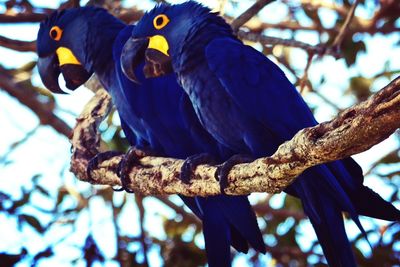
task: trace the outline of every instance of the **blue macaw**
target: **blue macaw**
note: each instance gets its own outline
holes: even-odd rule
[[[137,80],[132,70],[138,66],[137,59],[144,57],[146,62],[143,71],[146,77],[158,77],[172,71],[176,73],[178,81],[190,98],[200,122],[217,141],[237,153],[255,158],[272,155],[283,142],[290,139],[300,130],[317,124],[312,113],[295,88],[277,66],[261,53],[237,39],[232,32],[231,27],[219,16],[200,4],[192,1],[177,5],[161,4],[145,14],[133,30],[131,39],[125,45],[135,49],[124,49],[121,60],[124,71],[131,80]],[[359,214],[397,222],[400,218],[400,212],[374,192],[363,184],[363,175],[360,167],[352,158],[312,167],[299,176],[294,183],[287,188],[286,192],[299,198],[314,228],[327,260],[330,266],[357,266],[344,227],[342,212],[348,212],[361,231],[366,235],[358,219]],[[233,164],[241,160],[242,156],[237,156],[227,161],[219,174],[220,182],[224,183],[227,173]]]
[[[131,145],[141,149],[149,149],[155,154],[184,159],[197,154],[208,153],[212,155],[218,160],[224,160],[231,152],[216,142],[201,126],[186,94],[178,85],[174,75],[169,75],[155,79],[146,79],[141,73],[144,62],[139,65],[137,73],[141,85],[133,83],[122,74],[119,61],[122,49],[134,26],[128,26],[108,13],[104,9],[92,7],[76,8],[55,13],[40,25],[37,42],[38,62],[39,73],[45,86],[54,92],[62,92],[58,83],[58,74],[63,73],[67,88],[74,90],[86,81],[95,72],[102,84],[110,94],[121,118],[121,126]],[[254,213],[246,196],[227,196],[222,195],[207,198],[199,197],[192,198],[181,196],[186,205],[202,220],[205,244],[209,265],[217,267],[230,266],[231,257],[230,250],[231,245],[238,251],[246,253],[250,245],[260,252],[265,253],[265,245]]]

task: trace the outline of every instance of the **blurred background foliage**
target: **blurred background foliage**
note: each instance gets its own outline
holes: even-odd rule
[[[108,187],[92,186],[76,181],[68,171],[69,163],[68,137],[75,118],[91,95],[86,89],[84,93],[75,92],[70,96],[52,96],[38,80],[35,64],[35,37],[39,22],[56,9],[87,5],[101,5],[126,22],[132,23],[138,20],[145,9],[151,8],[157,1],[113,1],[101,0],[81,1],[77,0],[61,1],[8,0],[0,2],[0,119],[2,127],[0,153],[0,266],[204,266],[206,262],[200,221],[185,208],[177,197],[145,197],[117,192]],[[355,2],[347,0],[280,0],[269,4],[239,29],[238,35],[247,43],[262,51],[281,66],[303,95],[319,120],[329,119],[346,107],[365,100],[399,74],[400,42],[400,0],[358,0],[355,14],[348,26],[343,26]],[[323,266],[325,261],[312,229],[297,200],[282,193],[278,195],[254,194],[251,199],[268,247],[266,256],[250,251],[248,255],[233,254],[235,266]],[[398,224],[362,218],[372,248],[350,222],[345,222],[360,266],[400,266],[400,228]],[[399,206],[400,163],[398,135],[394,135],[373,150],[357,157],[366,175],[366,183],[387,199]],[[104,148],[125,151],[128,145],[119,125],[118,115],[115,111],[101,126]],[[229,22],[254,4],[254,0],[216,0],[203,2],[223,14]]]

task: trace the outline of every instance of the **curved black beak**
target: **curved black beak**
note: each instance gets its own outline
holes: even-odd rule
[[[122,51],[121,56],[121,67],[123,72],[127,78],[136,83],[140,83],[135,74],[135,69],[140,63],[144,61],[145,57],[145,52],[147,48],[149,41],[147,38],[138,39],[130,38],[125,44]]]
[[[64,64],[60,66],[57,54],[53,54],[47,57],[39,57],[37,65],[38,67],[39,74],[43,83],[48,89],[54,93],[63,94],[67,94],[60,87],[58,82],[58,78],[61,72],[62,73],[66,83],[66,87],[71,90],[74,90],[84,83],[90,78],[91,74],[84,69],[82,65],[76,64]]]
[[[139,82],[134,72],[136,67],[142,62],[145,61],[145,65],[143,71],[146,78],[158,77],[172,72],[172,68],[171,57],[164,53],[163,53],[162,49],[158,49],[152,42],[154,42],[154,37],[144,38],[139,39],[131,37],[125,44],[123,50],[121,54],[121,67],[125,75],[131,80],[137,83]],[[162,39],[163,41],[166,39]]]
[[[59,63],[56,55],[54,53],[53,55],[46,57],[39,57],[37,64],[38,69],[40,77],[43,83],[46,87],[47,88],[54,93],[65,94],[65,92],[61,90],[61,89],[58,82],[58,78],[61,72],[60,68],[59,67]]]

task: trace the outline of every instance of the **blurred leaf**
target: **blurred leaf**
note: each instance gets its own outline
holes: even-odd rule
[[[321,21],[318,14],[318,9],[316,8],[304,8],[304,11],[307,16],[317,25],[322,25]]]
[[[23,190],[23,195],[21,199],[20,200],[14,201],[13,205],[8,209],[8,212],[13,215],[18,208],[23,206],[29,202],[30,194],[31,193]]]
[[[50,194],[46,189],[39,185],[36,185],[35,189],[37,190],[42,194],[48,197],[52,196]]]
[[[350,86],[349,90],[351,93],[355,95],[358,100],[359,101],[363,101],[367,99],[371,94],[371,93],[370,89],[373,82],[373,79],[369,79],[361,76],[356,76],[358,77],[352,77],[350,80]]]
[[[43,233],[45,230],[40,223],[38,219],[31,215],[23,214],[19,214],[21,215],[18,215],[19,220],[24,221],[30,225],[37,231],[40,233]]]
[[[86,262],[88,267],[92,266],[94,262],[98,261],[100,262],[104,262],[105,259],[98,247],[96,243],[91,234],[89,234],[86,239],[85,244],[83,250],[84,254],[84,258]]]
[[[358,41],[354,42],[353,40],[349,38],[345,38],[343,41],[342,46],[342,50],[346,64],[350,66],[354,64],[357,58],[359,52],[361,52],[366,51],[366,47],[364,42],[362,41]]]
[[[297,198],[293,197],[289,195],[286,195],[283,207],[289,210],[298,211],[302,211],[302,206],[301,201]]]
[[[0,192],[0,202],[7,200],[10,200],[11,198],[11,196],[10,195],[5,193],[1,191]]]
[[[48,258],[54,255],[54,253],[51,247],[49,247],[35,255],[35,257],[33,259],[31,267],[36,266],[36,265],[40,259],[47,258]]]
[[[400,162],[399,151],[396,149],[397,150],[393,151],[385,156],[379,160],[379,163],[387,164],[398,163]]]
[[[34,184],[37,184],[39,179],[44,175],[41,174],[35,174],[31,179]]]
[[[179,238],[187,231],[189,226],[190,226],[188,222],[186,221],[177,222],[177,221],[164,218],[164,229],[166,233],[169,238]]]
[[[69,195],[69,194],[66,188],[65,187],[61,187],[58,192],[57,199],[57,200],[55,204],[57,208],[63,201],[66,196]]]
[[[0,260],[1,266],[5,267],[9,267],[13,266],[18,262],[25,256],[21,254],[14,254],[0,253]]]
[[[204,266],[207,261],[206,257],[205,252],[200,249],[192,242],[190,243],[179,240],[174,240],[174,242],[169,242],[165,243],[161,248],[161,252],[164,260],[164,267],[191,267]]]
[[[26,63],[20,67],[16,69],[13,69],[9,71],[10,74],[15,75],[26,72],[31,73],[33,69],[36,65],[37,62],[35,61],[31,61]]]
[[[103,187],[105,188],[101,188],[97,189],[97,195],[101,196],[107,204],[113,201],[113,196],[114,192],[111,187]]]

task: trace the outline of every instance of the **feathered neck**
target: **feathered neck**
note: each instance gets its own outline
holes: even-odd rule
[[[175,51],[175,56],[173,61],[173,65],[176,72],[183,71],[187,69],[192,69],[193,65],[199,60],[204,59],[204,51],[207,45],[213,40],[217,38],[232,38],[236,39],[230,26],[223,18],[216,13],[212,13],[208,8],[202,7],[201,12],[197,12],[192,16],[190,29],[187,34],[180,43],[182,44],[177,47],[177,51]]]
[[[86,45],[87,56],[88,64],[92,66],[94,72],[100,75],[109,68],[113,65],[113,59],[112,54],[113,44],[118,34],[118,33],[127,25],[107,12],[100,10],[96,13],[88,20],[88,29]]]

